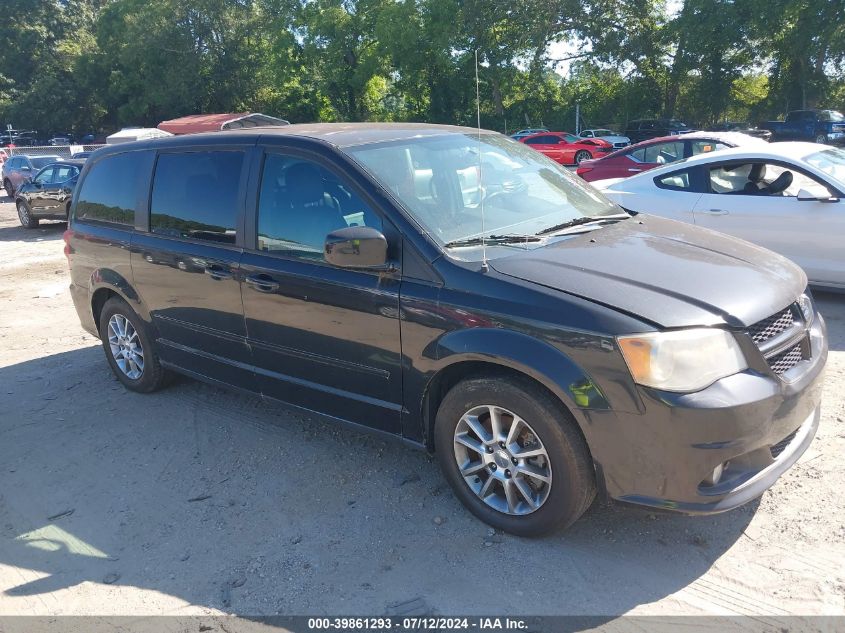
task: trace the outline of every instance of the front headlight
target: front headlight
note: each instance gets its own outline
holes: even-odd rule
[[[802,294],[798,299],[798,304],[805,322],[808,326],[812,324],[815,317],[812,299],[806,294]]]
[[[635,381],[642,385],[673,392],[691,392],[705,388],[717,380],[739,372],[747,368],[747,363],[734,337],[726,330],[701,328],[625,336],[617,337],[624,358]]]

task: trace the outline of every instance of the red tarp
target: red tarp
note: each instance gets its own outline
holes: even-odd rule
[[[225,129],[237,129],[261,126],[287,125],[288,121],[258,113],[246,113],[203,114],[191,115],[171,120],[161,122],[157,127],[161,130],[177,135],[204,132],[217,131]]]

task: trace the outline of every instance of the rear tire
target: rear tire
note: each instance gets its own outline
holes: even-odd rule
[[[159,390],[166,382],[168,374],[161,365],[146,324],[137,315],[126,302],[119,298],[111,297],[104,305],[101,313],[99,327],[101,339],[108,363],[118,379],[126,388],[143,394]]]
[[[574,160],[576,165],[580,165],[581,162],[592,159],[592,155],[588,151],[584,150],[579,150],[575,155]]]
[[[456,495],[473,514],[493,527],[521,536],[538,536],[569,526],[583,514],[596,496],[595,474],[588,448],[569,412],[554,398],[529,380],[516,378],[478,377],[462,381],[450,390],[441,403],[436,416],[434,438],[437,459],[446,478]],[[525,460],[519,456],[524,453],[535,454]]]
[[[816,137],[815,142],[818,144],[827,144],[828,140],[827,135],[823,134],[821,134]]]
[[[31,212],[31,209],[25,200],[17,200],[16,204],[19,220],[22,226],[27,229],[36,228],[39,224],[38,218],[34,217]]]

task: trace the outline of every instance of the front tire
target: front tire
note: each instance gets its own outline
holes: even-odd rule
[[[488,377],[478,377],[459,382],[443,399],[436,416],[434,436],[436,456],[446,478],[456,495],[473,514],[493,527],[521,536],[538,536],[569,526],[585,512],[595,497],[595,476],[589,451],[572,417],[556,399],[527,379]]]
[[[579,150],[575,155],[574,160],[576,165],[580,165],[584,160],[588,160],[592,158],[592,156],[589,151],[583,150]]]
[[[31,209],[25,200],[17,200],[16,204],[19,220],[22,226],[27,229],[36,228],[39,224],[38,218],[34,217],[31,212]]]
[[[113,296],[104,305],[101,313],[99,329],[104,350],[108,363],[120,382],[130,390],[142,393],[149,393],[159,389],[166,383],[167,373],[161,365],[146,325],[124,300]]]
[[[816,137],[815,142],[818,144],[827,144],[828,140],[827,135],[823,134],[821,134]]]
[[[8,197],[13,198],[14,198],[14,194],[15,192],[13,187],[9,179],[5,179],[3,183],[3,185]]]

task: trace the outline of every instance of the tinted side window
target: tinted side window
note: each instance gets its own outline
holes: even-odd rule
[[[98,221],[133,226],[135,210],[142,195],[144,186],[148,179],[153,155],[149,152],[127,152],[102,158],[94,164],[88,172],[82,184],[75,212],[75,219]]]
[[[63,183],[77,175],[78,172],[76,168],[72,166],[64,166],[64,165],[55,168],[51,182],[56,183]]]
[[[193,152],[159,154],[156,166],[152,190],[150,224],[150,232],[171,236],[234,244],[238,211],[238,198],[244,155],[242,151],[199,151]]]
[[[357,195],[351,187],[330,171],[315,163],[295,157],[271,154],[266,157],[263,169],[259,197],[257,250],[322,260],[326,236],[334,230],[351,226],[369,226],[382,231],[382,219]]]
[[[52,167],[48,167],[41,171],[33,180],[34,183],[38,185],[43,185],[48,184],[53,182],[54,174],[56,168]]]
[[[656,180],[658,187],[675,190],[690,190],[691,187],[690,174],[687,170],[682,172],[676,172],[657,178]]]

